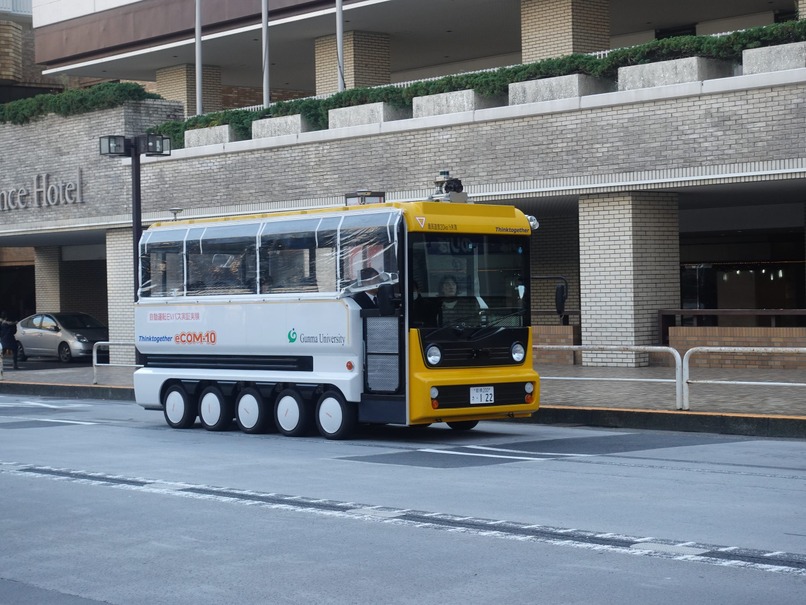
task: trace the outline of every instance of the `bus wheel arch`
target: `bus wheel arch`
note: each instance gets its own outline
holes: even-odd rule
[[[258,434],[268,432],[276,432],[277,428],[274,417],[274,409],[257,388],[247,385],[240,389],[235,399],[235,416],[238,427],[243,432],[249,434]]]
[[[347,402],[341,392],[334,388],[326,388],[319,398],[316,407],[316,423],[319,434],[328,439],[337,440],[349,438],[358,423],[357,405]]]
[[[313,407],[296,388],[286,388],[278,394],[274,404],[274,418],[278,429],[282,434],[293,437],[304,436],[311,431],[313,424]]]
[[[222,431],[231,428],[233,417],[233,408],[231,398],[227,397],[219,385],[212,384],[203,388],[199,397],[198,410],[198,414],[202,425],[206,430],[213,431]]]
[[[178,429],[183,429],[190,428],[194,425],[197,415],[198,409],[195,400],[191,395],[184,387],[181,382],[176,381],[166,386],[161,399],[166,423],[173,428]]]

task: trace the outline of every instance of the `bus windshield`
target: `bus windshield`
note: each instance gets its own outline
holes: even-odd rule
[[[409,238],[410,254],[410,326],[424,328],[445,326],[475,328],[486,326],[516,327],[529,325],[530,316],[527,284],[529,267],[529,255],[528,238],[502,235],[412,233]]]

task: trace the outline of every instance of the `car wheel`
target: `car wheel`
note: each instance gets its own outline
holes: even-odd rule
[[[235,414],[237,423],[241,431],[250,434],[257,434],[269,431],[276,431],[276,426],[274,425],[273,410],[266,402],[258,390],[253,388],[245,388],[238,396],[235,407]]]
[[[162,401],[166,423],[173,428],[178,429],[186,429],[192,427],[195,422],[197,415],[197,408],[191,397],[181,384],[175,384],[168,388],[163,397]]]
[[[328,439],[336,440],[349,438],[354,430],[357,423],[357,405],[347,403],[339,392],[333,391],[327,391],[319,399],[316,411],[316,424],[321,435]]]
[[[476,421],[464,421],[446,422],[451,429],[459,431],[467,431],[473,429],[478,423],[477,419]]]
[[[217,386],[210,386],[203,391],[199,399],[199,418],[203,427],[210,431],[221,431],[229,429],[232,423],[233,417],[232,405],[230,401]]]
[[[58,357],[61,362],[66,363],[70,363],[73,359],[72,353],[68,344],[64,342],[61,342],[58,348]]]
[[[313,424],[313,413],[312,406],[305,402],[300,394],[295,389],[286,389],[278,395],[275,405],[275,419],[278,430],[284,435],[296,437],[305,435],[309,433]]]

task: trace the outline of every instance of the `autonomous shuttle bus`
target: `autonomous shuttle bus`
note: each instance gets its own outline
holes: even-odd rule
[[[539,379],[533,368],[530,317],[530,236],[538,222],[511,206],[470,204],[457,179],[442,178],[436,194],[425,201],[384,203],[378,194],[357,196],[362,203],[334,208],[158,223],[146,230],[140,242],[140,291],[135,307],[135,340],[144,364],[133,376],[137,402],[145,408],[162,410],[169,426],[188,429],[198,420],[207,430],[223,430],[235,423],[247,434],[275,430],[291,437],[310,433],[315,427],[327,439],[347,438],[357,423],[420,425],[442,422],[459,431],[473,428],[479,420],[528,417],[538,409]]]

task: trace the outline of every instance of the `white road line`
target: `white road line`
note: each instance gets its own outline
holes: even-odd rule
[[[421,449],[416,451],[431,453],[455,455],[460,456],[477,457],[503,459],[533,461],[542,461],[543,459],[539,458],[519,456],[510,456],[487,454],[464,452],[450,450],[430,449]]]
[[[57,405],[31,401],[19,401],[15,402],[0,402],[0,407],[7,407],[11,408],[16,407],[33,407],[51,409],[69,409],[89,407],[87,404],[63,404]]]
[[[529,454],[538,456],[551,456],[574,457],[588,457],[595,456],[592,454],[556,453],[552,452],[536,452],[521,450],[501,448],[497,448],[488,446],[472,445],[466,446],[459,446],[470,449],[477,449],[491,451],[507,452],[514,453]]]
[[[58,419],[30,418],[27,420],[38,422],[46,422],[64,424],[87,425],[94,425],[98,423],[92,422],[87,422],[77,421]]]

